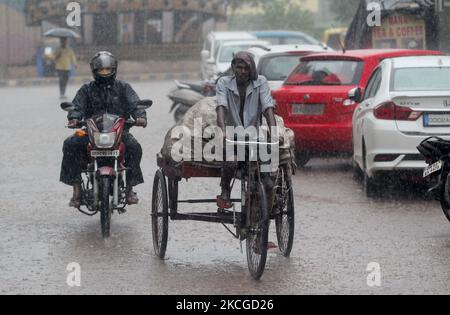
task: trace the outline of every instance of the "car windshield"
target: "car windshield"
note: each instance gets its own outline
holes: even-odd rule
[[[260,63],[260,67],[259,74],[264,76],[270,81],[284,81],[292,71],[299,63],[299,60],[301,56],[297,55],[285,55],[283,56],[276,56],[268,58],[264,58]]]
[[[285,83],[287,85],[305,85],[309,86],[322,85],[357,85],[361,79],[362,71],[364,63],[361,61],[335,60],[313,60],[309,61],[301,62],[299,66],[294,70]]]
[[[221,51],[220,53],[219,60],[220,63],[228,63],[232,61],[235,53],[239,52],[240,51],[244,51],[248,49],[253,46],[255,45],[253,44],[246,44],[244,45],[228,46],[224,46]]]
[[[428,68],[404,68],[395,70],[392,82],[391,90],[396,91],[441,91],[443,90],[450,91],[450,67],[432,67]]]

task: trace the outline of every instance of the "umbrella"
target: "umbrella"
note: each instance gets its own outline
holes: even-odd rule
[[[75,32],[69,29],[63,28],[56,28],[48,31],[44,34],[44,36],[49,37],[68,38],[74,38],[76,39],[81,37]]]

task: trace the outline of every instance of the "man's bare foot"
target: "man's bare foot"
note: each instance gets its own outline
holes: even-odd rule
[[[225,188],[224,190],[222,187],[222,191],[221,195],[217,196],[216,203],[217,201],[217,206],[221,209],[228,209],[232,208],[232,204],[230,198],[230,190]]]
[[[138,198],[136,193],[131,189],[129,189],[127,193],[126,200],[128,205],[137,205],[139,202],[139,198]]]

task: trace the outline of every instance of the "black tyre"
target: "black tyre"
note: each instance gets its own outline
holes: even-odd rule
[[[450,221],[450,175],[448,175],[446,181],[444,185],[442,185],[440,197],[440,202],[442,210],[448,221]]]
[[[363,172],[359,166],[353,158],[352,160],[352,170],[353,180],[358,181],[356,182],[361,182],[363,178]]]
[[[158,170],[155,175],[153,186],[152,203],[152,233],[154,249],[156,255],[162,259],[164,259],[166,251],[167,246],[168,234],[168,199],[166,182],[165,177],[162,171]]]
[[[269,225],[269,217],[267,207],[267,200],[265,190],[262,183],[256,183],[252,193],[250,195],[250,199],[248,205],[248,215],[249,221],[248,223],[249,229],[246,241],[246,247],[248,267],[251,275],[255,280],[259,280],[261,278],[265,268],[267,253],[267,249]]]
[[[101,229],[103,238],[109,238],[110,236],[111,209],[110,204],[110,198],[111,181],[109,177],[103,177],[101,180],[101,186],[99,190],[100,194],[100,213]]]
[[[379,196],[379,190],[380,188],[375,178],[370,178],[366,172],[364,170],[363,181],[363,188],[365,196],[369,198],[373,198]]]
[[[296,163],[298,167],[304,168],[310,160],[311,158],[309,154],[302,152],[297,152],[296,155]]]
[[[185,105],[181,104],[179,104],[176,109],[174,113],[174,119],[177,124],[183,117],[184,117],[188,109],[190,108]]]
[[[276,232],[277,236],[278,246],[280,251],[285,257],[289,257],[292,249],[293,244],[295,227],[294,200],[293,190],[290,186],[284,197],[283,204],[283,209],[280,209],[280,213],[275,217]]]
[[[379,193],[379,187],[377,182],[375,178],[371,178],[367,173],[367,162],[366,147],[364,142],[363,147],[363,159],[364,163],[363,167],[364,167],[362,178],[363,190],[366,197],[371,198],[377,197]]]

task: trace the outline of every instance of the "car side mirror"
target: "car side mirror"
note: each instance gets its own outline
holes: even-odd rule
[[[210,52],[208,50],[205,50],[201,51],[201,56],[203,60],[206,60],[210,58]]]
[[[357,103],[360,103],[362,100],[362,89],[358,87],[359,88],[355,88],[349,91],[348,95],[349,99]]]
[[[74,104],[70,102],[62,102],[60,106],[62,110],[69,112],[74,110],[75,108]]]
[[[153,101],[151,100],[141,100],[137,102],[137,109],[140,110],[145,110],[149,108],[153,105]]]

